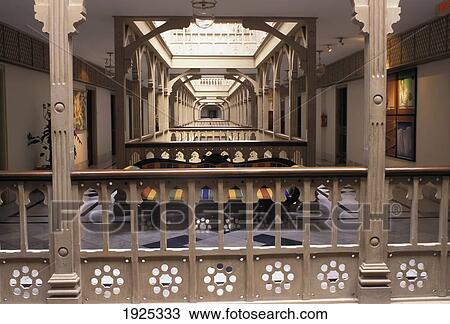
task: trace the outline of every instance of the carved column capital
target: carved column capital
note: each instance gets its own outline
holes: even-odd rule
[[[355,23],[360,25],[363,33],[370,33],[371,31],[369,27],[371,19],[374,20],[377,18],[377,11],[381,10],[385,10],[385,29],[386,35],[393,33],[392,26],[400,20],[401,7],[399,6],[400,0],[351,0],[354,13],[353,19]]]
[[[65,30],[67,34],[72,34],[77,32],[77,27],[86,20],[86,9],[84,4],[84,0],[34,0],[35,3],[34,7],[35,15],[35,19],[43,23],[43,32],[52,33],[54,27],[59,28],[60,26],[50,23],[53,12],[62,13],[59,9],[60,6],[65,6],[67,9],[62,11],[64,16],[59,18],[64,22]]]

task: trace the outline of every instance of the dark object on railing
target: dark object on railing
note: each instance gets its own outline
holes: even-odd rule
[[[140,169],[154,169],[177,168],[223,168],[256,167],[292,167],[296,165],[295,163],[289,160],[280,158],[267,158],[250,161],[240,162],[233,162],[229,156],[216,154],[210,154],[212,155],[202,157],[201,162],[194,163],[168,159],[155,158],[142,160],[133,165]]]

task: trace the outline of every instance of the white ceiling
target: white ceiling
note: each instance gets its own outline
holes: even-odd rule
[[[218,0],[216,16],[253,16],[276,17],[318,17],[318,44],[338,44],[336,37],[350,37],[344,47],[337,46],[331,54],[324,53],[323,58],[326,63],[335,61],[363,48],[362,40],[358,36],[358,27],[351,22],[352,14],[350,0]],[[192,15],[191,0],[86,0],[87,12],[87,20],[79,29],[80,34],[76,37],[74,48],[75,54],[102,66],[107,51],[111,51],[114,47],[113,16],[127,15],[134,16],[183,16]],[[7,23],[33,35],[39,36],[40,25],[34,19],[33,0],[0,0],[0,21]],[[396,32],[400,32],[433,18],[435,14],[435,6],[441,0],[401,0],[402,12],[402,19],[394,28]]]

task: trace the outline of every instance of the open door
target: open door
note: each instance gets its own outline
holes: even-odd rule
[[[347,165],[347,87],[337,88],[336,93],[336,155],[336,165]]]
[[[88,133],[87,137],[88,153],[88,166],[94,165],[98,163],[97,158],[97,119],[96,115],[97,111],[96,102],[96,91],[92,89],[87,89],[87,109],[88,113],[87,120]]]
[[[4,67],[0,64],[0,170],[7,170],[7,134],[6,113],[6,105],[5,84]]]
[[[117,126],[116,119],[116,112],[115,95],[111,95],[111,139],[112,155],[115,156],[116,152],[116,124]]]

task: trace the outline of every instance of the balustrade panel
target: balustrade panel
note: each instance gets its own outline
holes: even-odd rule
[[[360,220],[365,217],[366,183],[364,170],[334,169],[255,168],[243,170],[222,169],[196,170],[175,170],[82,172],[73,174],[73,190],[78,198],[81,242],[80,262],[82,299],[84,303],[110,303],[286,300],[337,300],[356,301],[358,278]],[[386,257],[390,273],[392,296],[394,300],[447,297],[450,273],[448,235],[449,211],[449,173],[430,175],[433,171],[425,170],[422,176],[417,169],[408,177],[404,170],[387,170],[386,201],[392,203],[388,218],[391,223]],[[40,209],[33,211],[31,205],[43,207],[51,193],[49,181],[12,181],[0,175],[0,187],[17,193],[8,197],[2,194],[3,201],[17,202],[18,251],[0,251],[0,300],[5,303],[45,303],[47,294],[47,282],[51,274],[49,251],[39,251],[35,239],[30,237],[36,230],[29,220],[41,215]],[[401,202],[404,214],[393,216],[392,202]],[[422,221],[423,209],[433,205],[432,216]],[[436,240],[425,240],[429,236],[435,237],[436,227],[439,233]],[[267,235],[262,245],[258,239],[261,234]],[[324,217],[319,221],[318,211],[323,210]],[[327,224],[325,230],[316,225]],[[409,220],[405,229],[403,219]]]
[[[81,183],[77,188],[79,204],[80,240],[81,250],[102,250],[104,247],[103,232],[104,228],[103,223],[103,208],[108,208],[107,201],[102,201],[100,193],[101,193],[100,184],[92,183]]]
[[[21,250],[21,224],[19,208],[18,195],[17,189],[13,186],[0,186],[0,250],[6,251],[11,250]]]
[[[26,206],[27,239],[27,249],[32,250],[49,250],[49,219],[48,196],[51,189],[46,186],[48,185],[43,185],[38,189],[32,189],[32,187],[26,191],[26,202],[29,202]]]
[[[160,242],[161,240],[161,222],[160,201],[162,199],[158,181],[140,181],[137,188],[137,192],[140,197],[135,197],[134,201],[138,204],[137,209],[138,221],[137,219],[138,229],[138,244],[140,249],[160,250],[161,246]]]
[[[280,230],[280,246],[285,247],[297,247],[303,245],[304,237],[304,224],[303,205],[302,188],[303,184],[299,180],[283,179],[279,189],[280,193],[277,195],[282,196],[278,198],[281,203],[280,214],[280,223],[281,221]],[[275,193],[276,197],[277,193]]]

